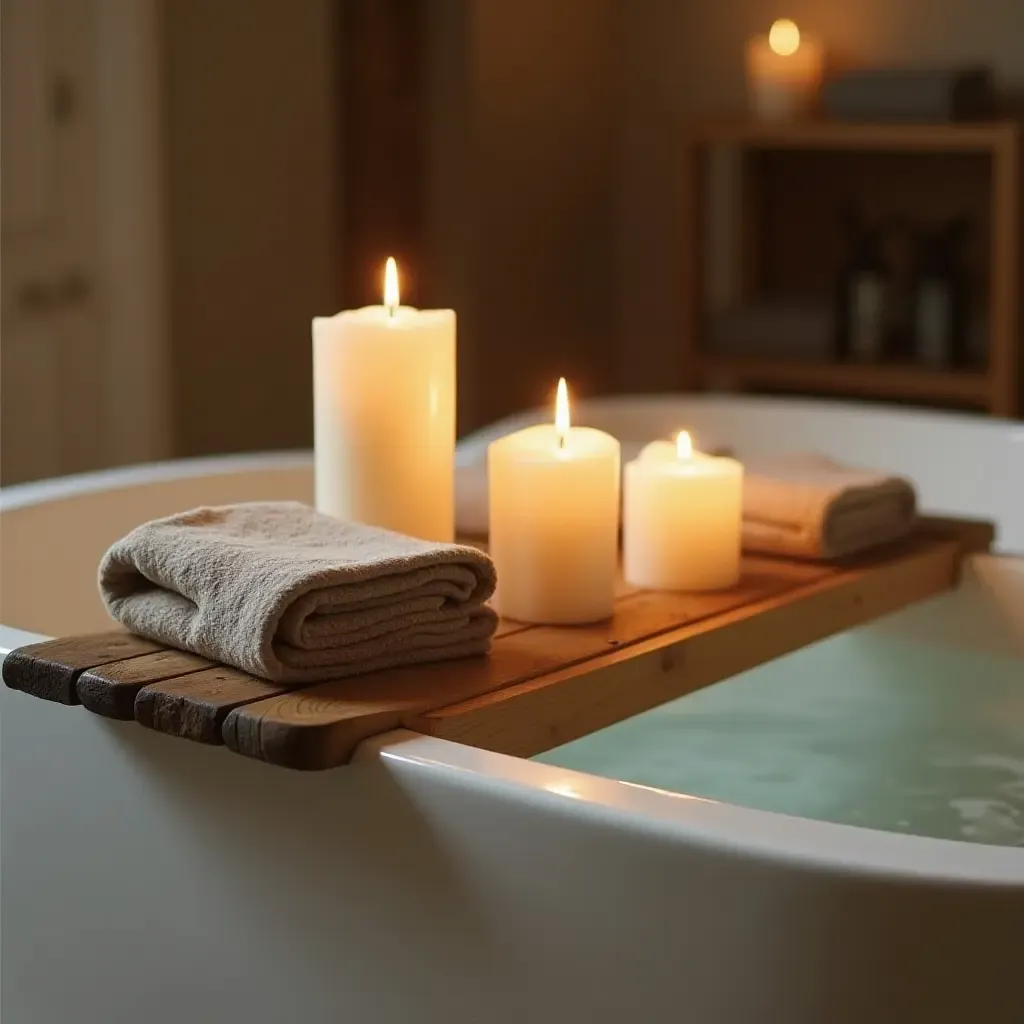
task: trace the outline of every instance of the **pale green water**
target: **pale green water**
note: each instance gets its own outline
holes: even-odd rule
[[[990,844],[1024,847],[1024,659],[937,647],[854,631],[831,639],[539,756],[536,760],[603,776],[781,813],[896,832]]]

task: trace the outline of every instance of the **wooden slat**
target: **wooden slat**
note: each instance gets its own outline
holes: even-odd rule
[[[993,152],[1014,135],[1016,125],[1011,121],[903,124],[889,123],[860,123],[824,120],[768,121],[746,118],[698,120],[687,127],[686,137],[703,143],[730,144],[769,149],[826,149],[913,152],[927,151],[938,152],[976,151]]]
[[[576,665],[575,672],[591,659],[676,628],[682,623],[699,620],[777,594],[799,582],[826,577],[837,571],[831,567],[750,559],[741,585],[730,591],[712,594],[658,594],[636,591],[618,601],[614,618],[607,623],[577,628],[531,627],[503,636],[494,642],[490,657],[413,667],[314,686],[241,707],[227,716],[223,731],[226,744],[237,752],[286,767],[309,770],[327,768],[346,763],[360,740],[417,719],[425,712]]]
[[[947,539],[956,540],[962,554],[989,551],[997,536],[997,531],[992,523],[984,520],[957,518],[929,514],[922,517],[919,524],[919,532],[924,536],[942,540]]]
[[[1004,417],[1013,417],[1020,414],[1020,356],[1021,222],[1021,158],[1019,133],[1015,131],[1004,136],[995,152],[992,171],[991,212],[991,273],[989,307],[989,377],[992,389],[992,414]]]
[[[990,399],[989,377],[979,371],[940,371],[912,365],[835,363],[807,360],[704,353],[699,360],[701,378],[712,386],[723,382],[732,386],[796,388],[831,393],[950,401],[984,408]]]
[[[505,623],[490,656],[416,666],[300,688],[269,682],[120,632],[52,641],[13,651],[3,666],[7,684],[48,699],[76,703],[111,717],[133,717],[150,728],[206,743],[226,743],[235,751],[282,766],[309,770],[344,764],[362,739],[401,726],[514,754],[534,754],[940,591],[953,584],[962,554],[989,548],[994,530],[985,522],[926,518],[913,538],[838,565],[747,556],[740,585],[726,592],[706,594],[655,593],[622,587],[612,621],[588,627],[552,627]]]
[[[176,650],[166,650],[90,669],[78,678],[76,686],[78,701],[90,711],[107,717],[125,720],[133,720],[136,695],[146,685],[181,676],[214,666],[213,662],[192,654]]]
[[[901,557],[891,560],[862,561],[860,567],[829,574],[791,590],[587,663],[586,673],[565,670],[409,719],[404,724],[411,729],[478,747],[528,757],[611,724],[936,593],[952,585],[962,550],[956,541],[920,540],[910,543]]]
[[[222,744],[221,727],[229,712],[245,704],[288,692],[295,687],[260,679],[228,667],[219,666],[145,686],[139,690],[135,700],[134,715],[139,723],[157,731],[207,744]]]
[[[160,651],[164,647],[121,630],[104,633],[71,637],[29,645],[11,651],[4,660],[2,672],[5,685],[40,698],[71,705],[80,703],[75,687],[80,674],[85,670]]]

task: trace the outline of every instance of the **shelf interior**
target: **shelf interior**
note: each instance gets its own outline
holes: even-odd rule
[[[779,387],[848,395],[864,395],[895,399],[904,398],[985,408],[988,404],[990,388],[988,374],[978,369],[934,370],[910,364],[880,364],[834,363],[765,357],[705,354],[700,359],[702,382],[709,386]]]

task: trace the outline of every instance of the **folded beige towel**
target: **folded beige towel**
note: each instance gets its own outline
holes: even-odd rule
[[[110,613],[130,631],[276,681],[301,682],[324,680],[396,666],[485,653],[497,623],[496,614],[484,604],[496,586],[494,565],[485,554],[471,547],[425,542],[402,535],[321,515],[305,505],[289,502],[201,508],[142,525],[112,546],[101,562],[99,577],[100,590]]]
[[[830,560],[851,555],[904,536],[913,528],[916,515],[916,498],[912,483],[900,477],[851,468],[814,453],[745,461],[743,500],[743,548],[782,555]]]

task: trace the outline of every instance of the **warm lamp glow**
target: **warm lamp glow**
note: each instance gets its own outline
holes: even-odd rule
[[[384,280],[384,304],[392,316],[400,303],[398,277],[396,261],[393,257],[388,257],[386,262]]]
[[[557,389],[556,401],[555,424],[556,430],[563,439],[570,429],[570,419],[567,389],[565,378],[560,378]]]
[[[679,433],[676,440],[676,454],[679,459],[684,460],[692,459],[693,453],[693,449],[691,437],[688,432],[684,430]]]
[[[789,56],[796,52],[800,45],[800,33],[796,24],[791,19],[779,19],[774,22],[770,29],[768,39],[771,50],[781,56]]]

